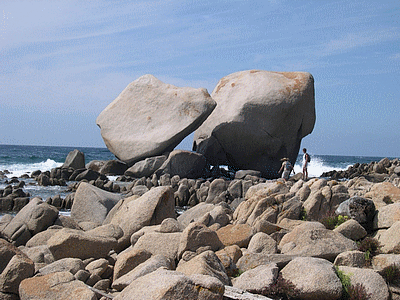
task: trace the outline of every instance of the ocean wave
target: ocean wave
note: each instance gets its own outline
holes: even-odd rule
[[[0,165],[0,170],[7,170],[11,173],[6,176],[9,177],[20,177],[24,174],[29,174],[34,171],[39,170],[43,172],[45,171],[49,171],[54,168],[62,166],[63,163],[60,163],[55,161],[51,159],[46,159],[48,160],[36,163],[20,164],[16,164]]]
[[[342,165],[344,164],[332,164],[326,161],[323,157],[311,155],[311,160],[307,167],[309,177],[319,177],[323,174],[322,173],[334,170],[346,170],[351,164],[344,166]],[[293,170],[297,173],[302,173],[302,161],[298,160],[295,165]]]

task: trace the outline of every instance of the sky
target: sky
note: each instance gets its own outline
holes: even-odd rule
[[[117,97],[129,83],[146,74],[151,74],[164,82],[182,87],[206,88],[210,94],[221,78],[235,72],[254,69],[273,71],[306,71],[313,75],[315,82],[316,123],[313,132],[302,140],[301,147],[306,147],[311,154],[400,157],[400,2],[384,0],[309,1],[269,0],[215,0],[115,1],[98,0],[94,1],[54,0],[40,1],[0,0],[0,144],[90,147],[105,147],[95,120],[102,110]],[[190,150],[194,135],[190,135],[180,144],[180,148]]]

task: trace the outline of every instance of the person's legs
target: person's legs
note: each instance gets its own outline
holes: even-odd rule
[[[303,180],[307,180],[308,179],[308,175],[307,164],[306,162],[303,166]]]

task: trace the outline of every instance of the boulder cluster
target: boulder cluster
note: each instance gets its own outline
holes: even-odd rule
[[[315,123],[314,79],[310,73],[302,72],[272,72],[260,70],[249,70],[233,73],[221,79],[210,96],[206,89],[181,88],[162,82],[151,75],[145,75],[132,82],[122,91],[120,95],[101,112],[96,121],[101,130],[101,134],[108,149],[120,160],[126,163],[129,167],[148,158],[152,159],[170,152],[187,136],[194,132],[193,150],[210,166],[226,165],[235,170],[248,169],[260,171],[263,177],[268,179],[277,178],[281,158],[288,157],[293,164],[296,160],[302,138],[311,133]]]
[[[320,176],[324,177],[328,177],[335,180],[350,179],[362,176],[373,182],[381,182],[385,180],[388,176],[393,176],[393,179],[400,175],[400,159],[395,159],[391,160],[387,158],[384,158],[378,162],[362,163],[363,164],[357,163],[351,166],[349,166],[347,170],[339,171],[334,170],[325,172]]]
[[[75,191],[69,195],[70,215],[61,214],[56,204],[33,197],[15,216],[6,214],[0,220],[0,299],[202,299],[351,299],[356,292],[365,299],[400,299],[400,192],[398,176],[388,171],[384,182],[372,182],[362,176],[343,181],[324,178],[301,179],[301,174],[292,177],[289,181],[264,179],[259,171],[241,170],[230,176],[211,176],[206,178],[180,177],[193,169],[178,166],[173,158],[166,164],[173,150],[168,157],[142,161],[142,166],[124,172],[113,184],[120,187],[117,194],[97,185],[98,179],[76,181],[71,185]],[[167,171],[149,172],[147,167],[157,170],[164,164]],[[64,169],[83,167],[65,164]]]

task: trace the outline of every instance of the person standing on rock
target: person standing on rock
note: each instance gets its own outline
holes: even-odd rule
[[[282,171],[282,178],[286,181],[288,180],[291,172],[293,171],[294,175],[295,173],[293,167],[289,160],[289,158],[282,158],[281,161],[283,161],[282,165],[278,173],[281,173]]]
[[[306,148],[303,148],[303,170],[302,168],[303,174],[303,180],[307,180],[308,178],[308,169],[307,171],[308,164],[310,161],[310,157],[308,153]]]

